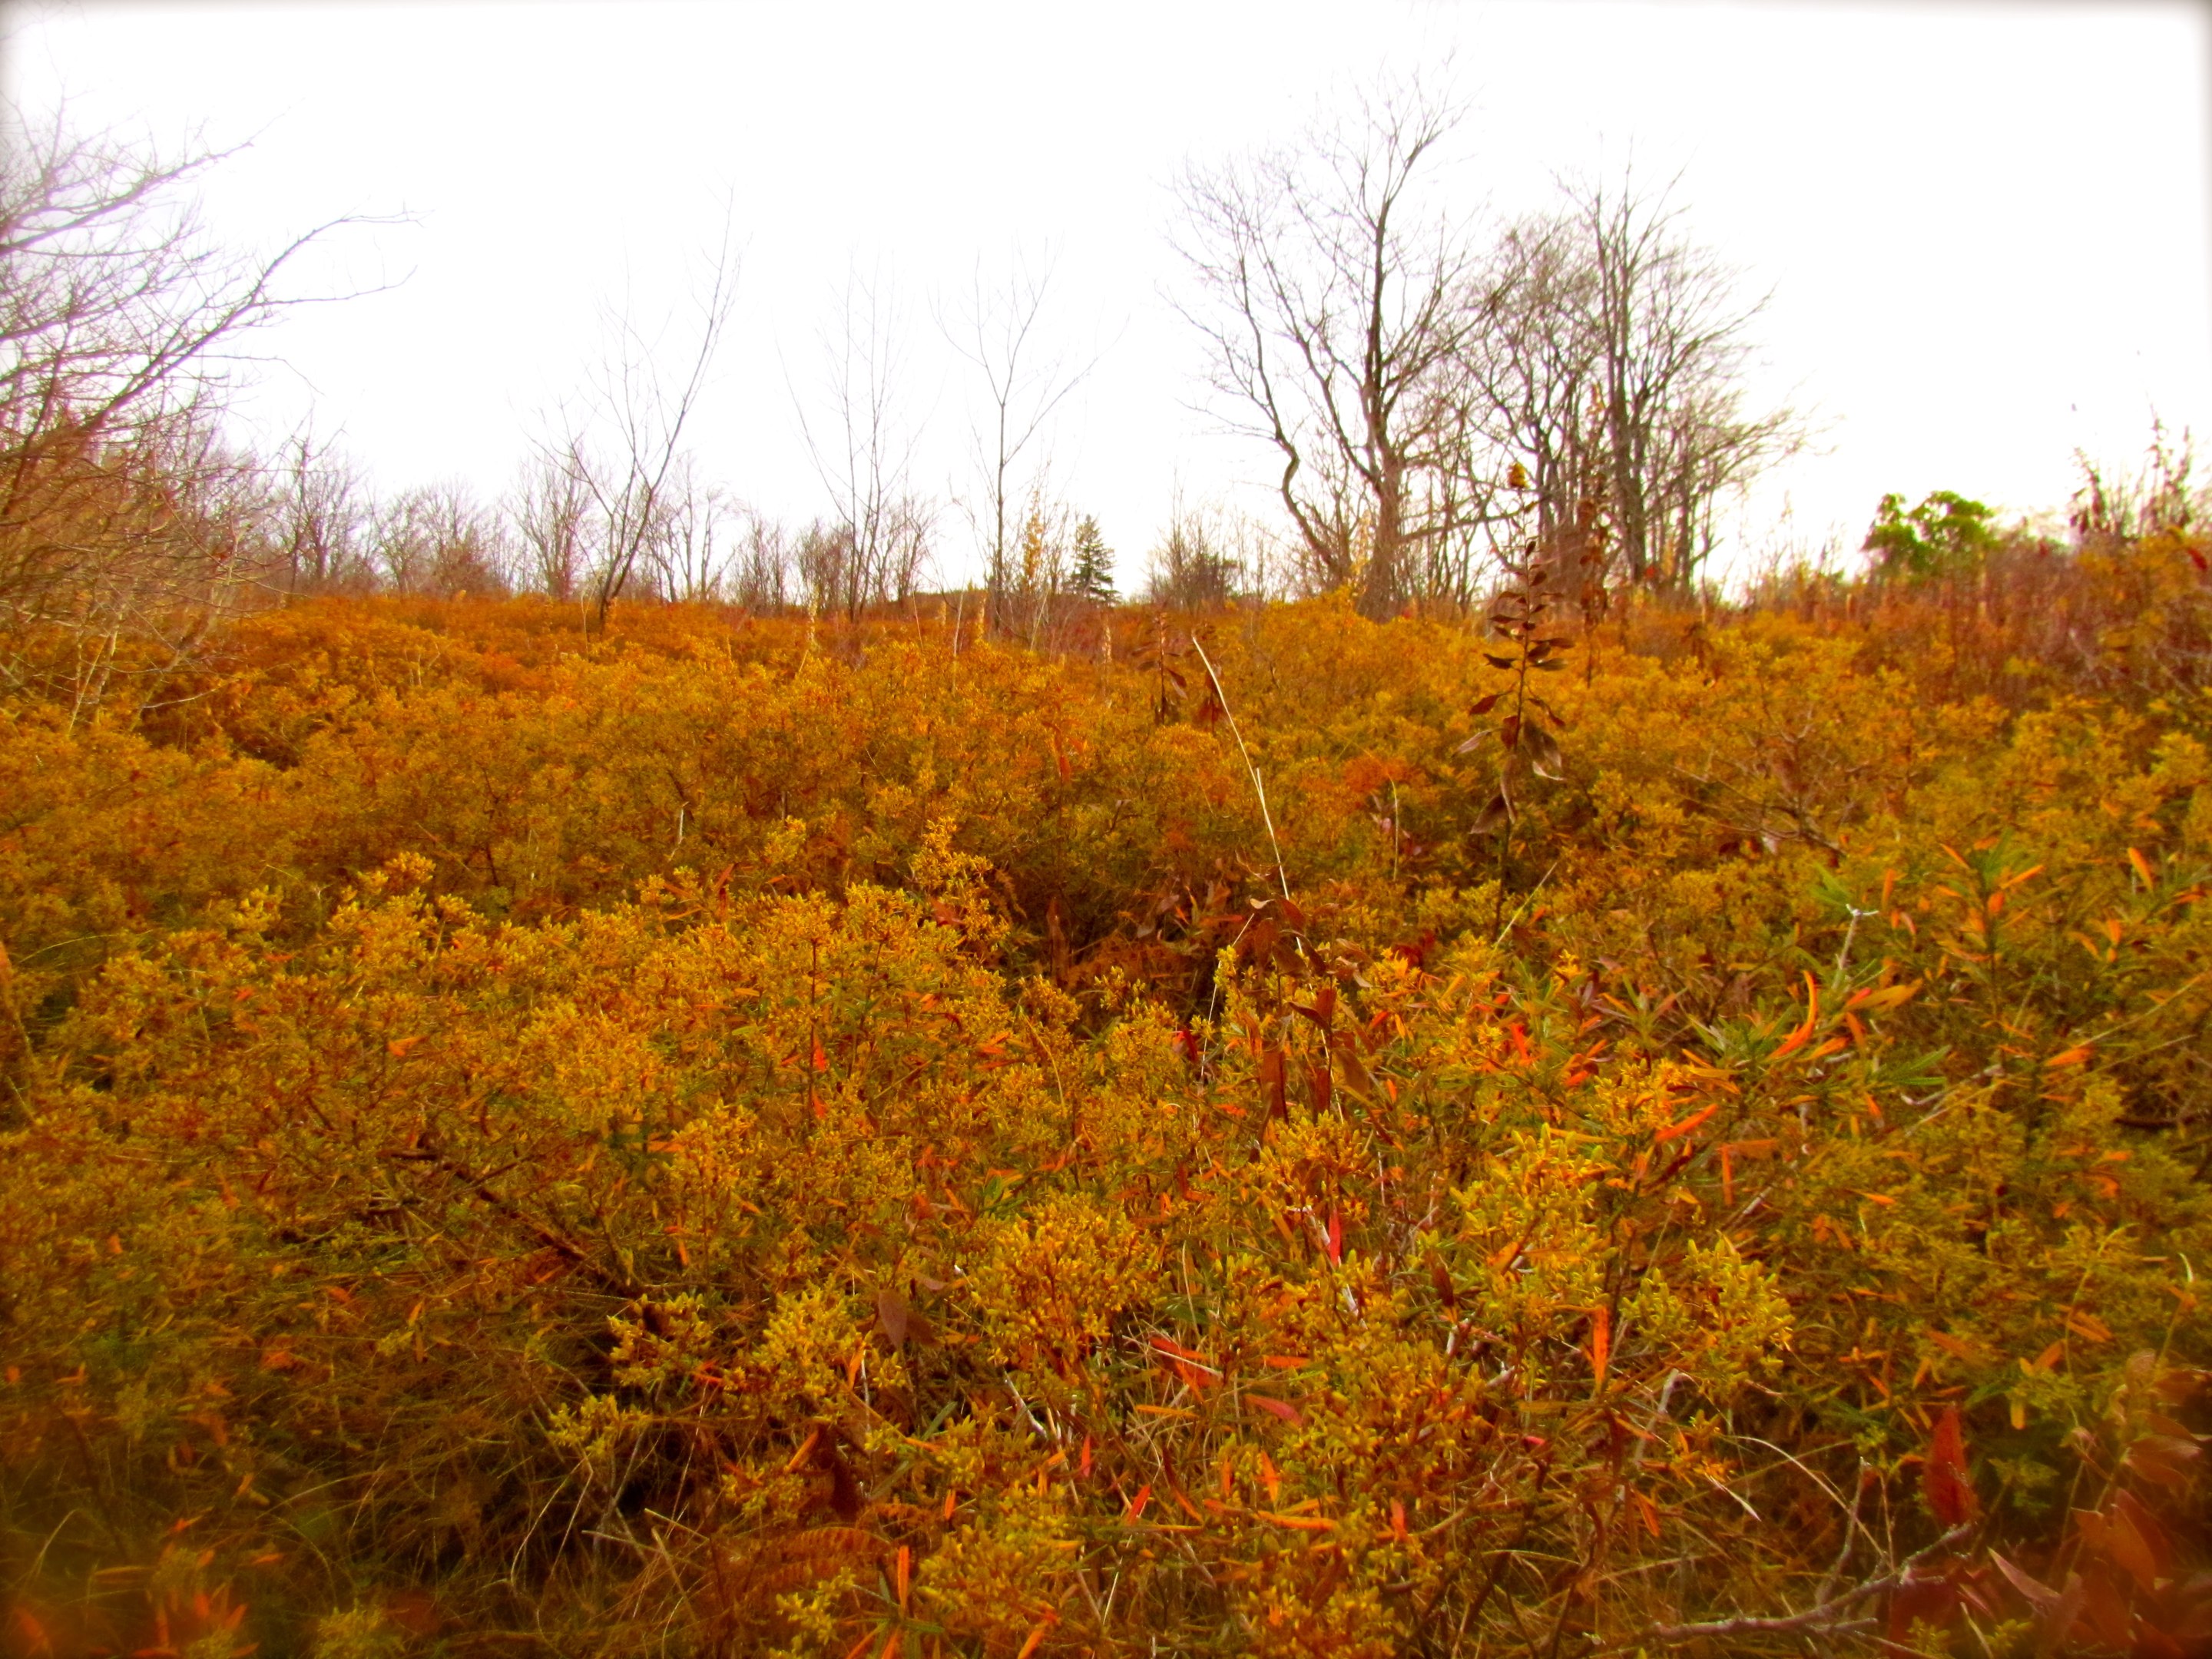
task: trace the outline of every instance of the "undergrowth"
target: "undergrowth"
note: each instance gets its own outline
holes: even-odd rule
[[[0,706],[0,1554],[10,1653],[992,1655],[2198,1652],[2212,1635],[2204,1506],[2207,1033],[2212,832],[2201,544],[2172,533],[2069,557],[2065,604],[2005,584],[1798,586],[1743,615],[1644,611],[1542,635],[1530,616],[1370,623],[1327,601],[1183,619],[1125,614],[1080,655],[1030,654],[920,617],[842,629],[639,606],[590,641],[550,602],[323,601],[251,617],[128,711],[27,696]]]

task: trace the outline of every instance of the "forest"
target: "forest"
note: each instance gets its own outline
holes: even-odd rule
[[[220,419],[237,345],[284,305],[283,258],[237,261],[190,216],[196,169],[52,133],[0,170],[0,1653],[15,1656],[785,1655],[867,1659],[1183,1655],[2192,1655],[2212,1648],[2211,1340],[2194,1263],[2212,1261],[2212,507],[2163,433],[2139,469],[2087,463],[2061,522],[2012,525],[1962,493],[1881,501],[1852,557],[1717,572],[1715,512],[1794,428],[1744,402],[1745,306],[1655,200],[1593,190],[1480,245],[1397,210],[1443,117],[1407,109],[1185,179],[1191,300],[1216,386],[1281,475],[1273,527],[1179,509],[1142,597],[1121,598],[1099,526],[1019,484],[1025,443],[1066,380],[1021,358],[1035,287],[969,315],[1000,414],[971,507],[983,580],[929,586],[932,512],[869,441],[866,386],[841,407],[818,524],[723,518],[683,434],[728,298],[717,268],[689,368],[665,381],[637,359],[497,510],[433,491],[377,502],[309,439],[257,456]]]

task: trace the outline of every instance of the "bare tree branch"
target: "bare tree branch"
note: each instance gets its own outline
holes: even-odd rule
[[[154,672],[204,636],[209,617],[254,589],[266,566],[283,569],[292,554],[256,468],[215,437],[216,418],[243,363],[242,339],[311,298],[283,291],[279,281],[305,250],[354,218],[331,219],[263,257],[227,251],[206,234],[191,188],[222,153],[170,161],[108,139],[73,137],[61,117],[34,128],[11,108],[0,109],[0,668],[16,683],[33,671],[21,653],[27,639],[69,637],[79,690],[105,685],[125,639],[152,641]]]
[[[911,486],[914,436],[902,410],[904,363],[899,338],[903,319],[878,277],[869,281],[850,273],[836,300],[836,317],[820,337],[829,414],[810,421],[804,401],[793,396],[803,440],[832,504],[832,521],[809,532],[799,551],[799,571],[812,608],[839,610],[856,620],[871,603],[904,599],[913,592],[928,560],[935,511]]]
[[[940,318],[940,327],[957,353],[980,371],[987,394],[983,415],[974,430],[975,464],[985,486],[985,557],[991,622],[999,623],[1010,578],[1008,517],[1010,501],[1019,493],[1013,471],[1056,410],[1096,366],[1097,359],[1072,368],[1064,356],[1045,356],[1035,337],[1057,262],[1048,247],[1035,270],[1020,257],[1003,285],[987,289],[978,264],[968,307],[956,330]]]
[[[604,318],[609,344],[582,411],[566,416],[559,438],[538,444],[539,465],[559,467],[565,474],[564,484],[540,483],[553,501],[568,501],[571,491],[589,501],[599,542],[598,558],[587,578],[590,629],[603,634],[609,612],[658,538],[667,535],[686,431],[696,414],[735,305],[739,271],[726,215],[720,243],[708,262],[703,292],[696,296],[696,333],[679,380],[666,379],[660,347],[672,319],[653,336],[647,336],[629,311]]]
[[[1353,120],[1311,131],[1298,146],[1183,174],[1181,251],[1203,298],[1183,310],[1209,343],[1212,386],[1229,403],[1232,428],[1271,443],[1283,460],[1278,490],[1317,584],[1352,587],[1364,613],[1386,616],[1421,587],[1424,566],[1468,528],[1477,501],[1462,485],[1468,426],[1459,389],[1467,341],[1481,314],[1477,264],[1466,228],[1452,216],[1422,210],[1418,190],[1462,117],[1459,107],[1415,82],[1363,101]]]

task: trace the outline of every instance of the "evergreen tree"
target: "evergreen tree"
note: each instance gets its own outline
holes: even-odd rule
[[[1113,605],[1118,599],[1113,575],[1113,551],[1105,545],[1095,518],[1086,515],[1079,521],[1073,544],[1074,562],[1070,582],[1070,592],[1084,600],[1100,605]]]

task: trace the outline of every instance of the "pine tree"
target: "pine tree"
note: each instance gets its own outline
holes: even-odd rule
[[[1073,544],[1074,563],[1070,582],[1070,591],[1080,599],[1094,604],[1112,605],[1118,599],[1113,575],[1113,551],[1105,545],[1095,518],[1086,515],[1079,521]]]

